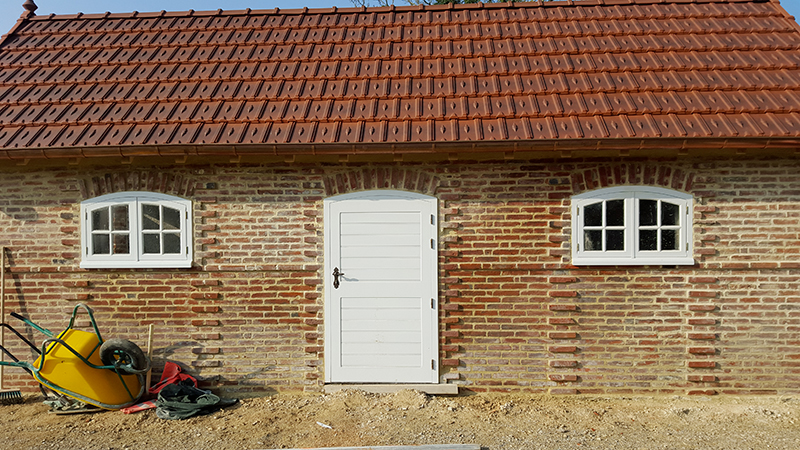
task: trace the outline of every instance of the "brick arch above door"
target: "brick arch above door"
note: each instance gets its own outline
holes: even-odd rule
[[[440,183],[439,178],[427,172],[396,167],[367,167],[348,170],[324,176],[324,186],[326,195],[330,196],[366,190],[387,189],[393,189],[414,192],[429,195],[434,195]]]

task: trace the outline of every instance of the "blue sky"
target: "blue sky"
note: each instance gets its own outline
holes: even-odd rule
[[[52,13],[61,14],[73,14],[79,12],[87,13],[120,12],[130,12],[134,10],[144,12],[161,11],[167,5],[171,11],[185,11],[191,9],[199,11],[223,9],[228,10],[247,9],[271,9],[276,7],[284,9],[301,8],[305,6],[312,8],[327,8],[332,6],[345,7],[353,7],[351,0],[188,0],[144,0],[111,2],[107,0],[34,0],[39,7],[36,14],[43,15]],[[6,34],[11,28],[20,14],[24,11],[22,7],[24,0],[0,0],[0,34]],[[796,18],[800,18],[800,0],[781,0],[781,5]],[[407,4],[406,0],[395,0],[398,6]]]

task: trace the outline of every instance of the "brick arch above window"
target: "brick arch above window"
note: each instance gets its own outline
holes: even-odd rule
[[[584,192],[607,187],[630,185],[658,186],[684,192],[690,192],[694,181],[694,174],[669,163],[659,164],[649,162],[647,163],[633,163],[603,164],[583,170],[579,170],[572,173],[571,178],[573,194],[578,194]]]
[[[79,179],[79,188],[83,199],[89,199],[112,193],[134,191],[140,191],[157,192],[182,197],[191,197],[194,192],[194,181],[183,174],[165,173],[154,170],[143,171],[139,170],[115,172]]]
[[[324,177],[324,184],[326,195],[330,196],[366,190],[385,189],[394,189],[420,193],[428,195],[434,195],[440,183],[438,177],[427,172],[395,167],[366,167],[328,175]]]

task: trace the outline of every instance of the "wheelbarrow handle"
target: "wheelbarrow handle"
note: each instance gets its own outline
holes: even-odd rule
[[[9,324],[1,323],[0,326],[11,331],[21,340],[26,344],[34,351],[38,354],[41,354],[41,351],[28,339],[24,336],[18,331]],[[15,361],[19,361],[14,356],[9,353],[0,345],[0,350],[1,350],[11,357]]]
[[[10,315],[15,318],[22,321],[42,333],[49,337],[53,337],[54,333],[49,330],[41,327],[32,322],[28,319],[15,312],[11,312]]]

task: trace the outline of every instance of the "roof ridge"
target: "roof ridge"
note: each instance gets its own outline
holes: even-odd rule
[[[539,0],[517,2],[513,1],[506,2],[488,3],[480,2],[476,3],[432,5],[424,5],[361,7],[300,8],[282,9],[277,7],[269,9],[218,10],[198,11],[194,10],[182,11],[174,11],[142,12],[136,11],[116,13],[106,12],[102,13],[51,14],[40,16],[31,13],[27,20],[69,20],[78,18],[87,19],[98,19],[105,18],[124,19],[148,17],[194,17],[279,14],[284,15],[333,14],[342,14],[394,12],[434,11],[453,10],[488,10],[506,8],[554,8],[595,6],[673,4],[680,5],[691,4],[732,3],[772,3],[780,5],[779,0],[555,0],[551,1]]]

